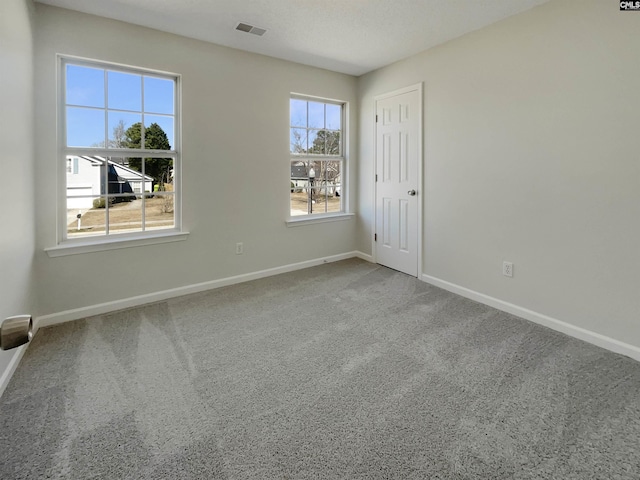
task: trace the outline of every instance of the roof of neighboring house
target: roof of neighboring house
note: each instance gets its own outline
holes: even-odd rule
[[[118,163],[100,156],[82,156],[80,157],[91,162],[97,165],[102,165],[106,161],[109,165],[113,165],[119,177],[120,177],[124,180],[131,181],[141,181],[143,177],[141,173],[127,166]],[[154,180],[150,175],[144,175],[144,181],[148,181],[150,182]]]
[[[304,179],[308,179],[308,175],[307,173],[306,166],[304,165],[292,165],[291,168],[291,179],[298,180]]]

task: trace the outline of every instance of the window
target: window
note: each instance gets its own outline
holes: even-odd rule
[[[178,105],[179,77],[175,75],[70,58],[61,58],[60,125],[61,162],[66,172],[63,193],[65,200],[60,222],[64,225],[60,241],[90,237],[124,238],[143,235],[151,236],[161,230],[179,230],[179,175],[180,171]]]
[[[343,140],[344,108],[343,103],[297,96],[292,96],[290,100],[290,152],[291,156],[290,213],[291,217],[297,216],[334,213],[343,212],[344,181],[343,177],[344,167],[344,144]]]
[[[76,175],[78,172],[79,159],[76,157],[67,157],[67,173]]]

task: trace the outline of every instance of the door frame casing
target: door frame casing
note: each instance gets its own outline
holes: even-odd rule
[[[419,83],[378,95],[374,97],[374,109],[373,120],[374,140],[373,144],[374,152],[374,166],[371,180],[374,186],[373,191],[373,234],[371,235],[372,257],[374,263],[377,263],[377,248],[375,237],[377,226],[377,216],[378,212],[377,197],[377,189],[376,174],[378,165],[377,132],[377,123],[375,117],[377,113],[378,101],[411,92],[416,91],[418,95],[419,112],[418,119],[418,177],[417,186],[418,194],[417,211],[418,221],[417,230],[418,234],[417,245],[417,278],[421,280],[423,273],[423,210],[426,196],[424,191],[423,170],[424,159],[423,150],[423,120],[424,110],[423,89],[424,81]]]

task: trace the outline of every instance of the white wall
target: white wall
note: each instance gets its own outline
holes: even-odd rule
[[[425,86],[424,121],[424,273],[636,346],[640,346],[640,86],[640,14],[618,11],[618,2],[554,0],[539,7],[360,78],[359,86],[361,110],[359,215],[361,228],[358,249],[370,253],[372,228],[373,110],[375,95],[423,81]],[[501,276],[502,260],[514,261],[514,279]]]
[[[0,4],[0,75],[0,144],[2,148],[1,166],[3,173],[0,196],[0,321],[9,316],[24,313],[33,313],[32,294],[32,263],[34,247],[33,140],[33,78],[32,55],[33,51],[31,2],[26,0],[3,0]],[[0,352],[0,378],[17,351]]]
[[[36,134],[37,237],[36,252],[40,298],[38,313],[43,315],[312,259],[351,251],[355,248],[356,224],[355,220],[290,228],[285,223],[289,207],[289,92],[296,92],[349,101],[352,112],[357,112],[357,80],[352,77],[239,51],[106,19],[38,4],[36,8]],[[73,55],[179,73],[182,77],[183,149],[183,220],[190,237],[182,242],[54,258],[49,258],[43,250],[56,244],[56,157],[56,86],[55,53]],[[357,115],[352,115],[348,126],[352,162],[356,161]],[[235,255],[235,242],[244,242],[244,255]],[[349,186],[354,187],[356,178],[352,176]]]

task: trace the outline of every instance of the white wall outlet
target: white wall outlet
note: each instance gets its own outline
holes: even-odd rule
[[[503,261],[503,275],[509,277],[513,277],[513,263],[511,262]]]
[[[241,255],[244,253],[244,249],[243,244],[242,242],[238,242],[240,243],[236,243],[236,255]]]

